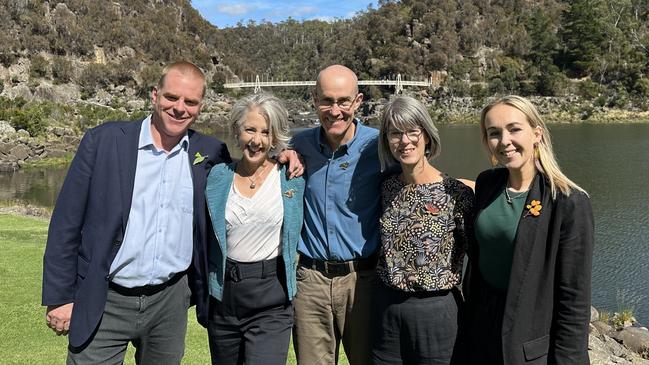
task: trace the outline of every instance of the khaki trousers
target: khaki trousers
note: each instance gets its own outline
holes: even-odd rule
[[[373,301],[377,285],[376,270],[367,270],[355,272],[340,276],[328,276],[318,271],[298,266],[297,271],[297,294],[293,301],[295,312],[293,332],[293,341],[298,364],[306,365],[327,364],[337,364],[341,339],[350,365],[362,365],[371,363],[371,358]]]

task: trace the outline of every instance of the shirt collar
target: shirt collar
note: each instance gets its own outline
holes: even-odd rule
[[[341,144],[338,148],[339,152],[346,153],[351,148],[359,133],[359,129],[364,127],[361,122],[359,124],[359,119],[355,118],[352,122],[355,126],[355,132],[353,137],[348,141],[344,144]],[[321,152],[327,149],[331,149],[328,143],[324,137],[325,133],[324,127],[320,126],[317,134],[316,132],[316,141],[320,148]],[[333,153],[334,151],[330,151]]]
[[[143,120],[140,132],[138,145],[138,149],[142,149],[150,146],[152,149],[159,150],[155,147],[151,133],[151,115],[150,115]],[[186,131],[183,136],[179,142],[169,153],[173,152],[180,148],[187,150],[189,142],[188,132]]]

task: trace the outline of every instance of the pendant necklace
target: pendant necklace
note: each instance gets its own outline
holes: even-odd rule
[[[255,189],[256,187],[256,181],[265,171],[270,164],[266,164],[262,169],[247,177],[250,182],[249,188],[251,189]]]
[[[511,196],[510,195],[508,191],[509,187],[507,184],[505,190],[506,200],[509,205],[513,204],[513,199],[516,199],[521,197],[527,194],[528,192],[527,190],[519,193],[517,195]]]

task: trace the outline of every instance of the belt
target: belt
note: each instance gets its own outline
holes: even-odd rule
[[[109,282],[109,287],[116,292],[122,295],[127,296],[150,296],[160,292],[166,288],[178,282],[186,273],[184,270],[183,272],[177,273],[170,279],[164,283],[153,285],[147,285],[136,287],[131,288],[122,286],[113,282]]]
[[[277,275],[278,269],[278,265],[280,265],[284,262],[276,257],[272,259],[254,262],[239,262],[228,259],[226,260],[225,279],[235,282],[238,282],[245,279],[254,278],[262,279],[268,277]]]
[[[377,259],[376,253],[366,258],[347,261],[334,261],[313,259],[305,255],[301,254],[299,258],[299,264],[303,267],[315,270],[328,275],[339,276],[346,275],[353,272],[364,270],[372,270],[376,269]]]

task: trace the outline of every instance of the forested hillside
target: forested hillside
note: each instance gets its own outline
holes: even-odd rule
[[[363,78],[390,78],[399,73],[410,79],[432,78],[442,86],[428,91],[433,95],[479,96],[513,92],[528,95],[579,95],[610,106],[647,108],[649,95],[649,2],[645,0],[419,0],[382,0],[351,18],[333,22],[288,20],[277,24],[253,22],[219,30],[202,18],[188,0],[129,0],[107,1],[79,0],[0,0],[0,91],[26,82],[32,91],[44,80],[58,84],[73,83],[80,86],[83,98],[92,97],[97,90],[110,90],[122,86],[135,89],[142,95],[147,90],[162,64],[174,59],[190,58],[209,72],[211,84],[217,91],[225,80],[260,77],[288,80],[313,79],[318,69],[333,62],[347,64]]]
[[[317,69],[333,62],[348,64],[364,78],[389,78],[399,73],[412,78],[426,78],[432,75],[452,92],[461,95],[476,95],[510,92],[541,95],[562,95],[576,93],[589,98],[605,95],[606,101],[624,105],[631,98],[649,96],[649,3],[645,0],[577,0],[569,1],[547,0],[502,0],[496,1],[474,0],[380,0],[377,8],[369,8],[352,19],[329,23],[314,21],[301,23],[291,20],[276,24],[247,24],[219,31],[215,46],[224,53],[224,61],[238,75],[249,78],[256,74],[269,74],[276,78],[293,79],[312,78]]]

